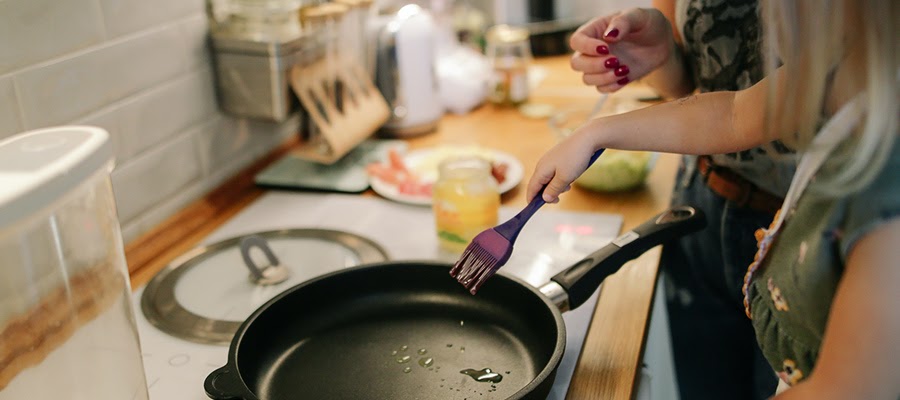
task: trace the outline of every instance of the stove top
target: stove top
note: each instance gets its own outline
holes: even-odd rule
[[[341,230],[369,238],[382,246],[393,260],[439,260],[454,262],[456,257],[439,252],[430,208],[396,203],[378,198],[347,195],[282,192],[271,192],[260,198],[206,238],[203,244],[209,244],[236,236],[275,229],[310,228]],[[514,275],[537,287],[547,282],[551,276],[614,239],[619,232],[622,220],[619,215],[557,211],[549,204],[534,216],[519,236],[511,260],[497,273]],[[171,336],[152,326],[140,311],[140,307],[135,307],[144,360],[145,371],[151,400],[207,400],[202,384],[208,373],[226,363],[228,346],[198,344]],[[563,314],[567,329],[567,347],[548,400],[564,399],[598,297],[596,292],[587,303],[577,309]],[[500,216],[502,222],[521,210],[502,206]],[[134,292],[134,305],[140,304],[143,287]],[[321,268],[306,278],[322,273]]]

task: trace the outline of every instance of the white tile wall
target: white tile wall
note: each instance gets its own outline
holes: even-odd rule
[[[134,160],[115,169],[112,174],[113,187],[118,206],[119,217],[126,221],[133,219],[167,197],[201,178],[200,165],[196,162],[197,156],[193,135],[184,134],[146,153]]]
[[[202,0],[0,0],[0,139],[30,129],[63,124],[89,124],[103,127],[110,132],[116,159],[112,179],[125,241],[131,241],[169,217],[281,143],[296,130],[297,120],[281,124],[256,123],[223,116],[216,103],[211,57],[207,44],[207,23]]]
[[[107,30],[108,37],[112,38],[155,26],[172,22],[191,15],[196,15],[203,12],[204,6],[203,1],[185,0],[99,0]]]
[[[22,67],[46,60],[102,42],[105,30],[98,0],[5,0],[0,2],[0,75]]]
[[[21,97],[26,129],[60,124],[82,116],[92,111],[157,85],[162,84],[186,72],[184,43],[174,25],[139,34],[126,40],[119,40],[102,45],[87,52],[77,53],[53,63],[29,69],[14,77]]]
[[[217,115],[217,110],[212,72],[208,67],[179,77],[162,85],[106,107],[99,112],[83,120],[85,124],[103,126],[115,137],[114,146],[117,163],[127,162],[135,156],[167,140],[191,127],[203,122]]]

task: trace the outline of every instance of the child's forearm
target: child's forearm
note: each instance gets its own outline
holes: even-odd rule
[[[577,134],[591,135],[590,142],[595,144],[596,149],[607,148],[654,151],[687,154],[718,154],[746,150],[768,142],[764,127],[766,84],[765,79],[751,88],[737,92],[720,92],[704,93],[623,114],[591,120]]]

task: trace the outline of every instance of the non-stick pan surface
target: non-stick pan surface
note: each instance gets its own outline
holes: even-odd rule
[[[246,385],[244,398],[276,399],[465,399],[546,398],[565,346],[565,328],[560,314],[553,305],[526,283],[504,276],[496,276],[474,297],[448,275],[450,264],[409,262],[379,264],[341,271],[294,288],[275,299],[247,320],[231,350],[236,352],[236,371],[227,366],[220,371],[230,371],[215,378],[214,386],[235,394],[234,386]],[[468,369],[474,370],[475,377],[459,373]],[[502,380],[486,373],[486,368],[499,375]]]

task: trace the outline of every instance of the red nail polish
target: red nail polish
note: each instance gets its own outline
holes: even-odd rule
[[[616,82],[620,85],[625,85],[630,82],[629,78],[627,77],[625,77],[621,79]]]
[[[609,54],[609,50],[607,46],[605,45],[598,45],[596,48],[596,53],[604,55]]]
[[[619,32],[620,31],[616,28],[608,32],[605,36],[614,38],[618,36]]]
[[[615,57],[611,57],[604,61],[604,65],[606,68],[613,69],[619,67],[619,60]]]
[[[630,71],[627,65],[622,65],[615,69],[614,74],[617,76],[623,76],[627,75]]]

